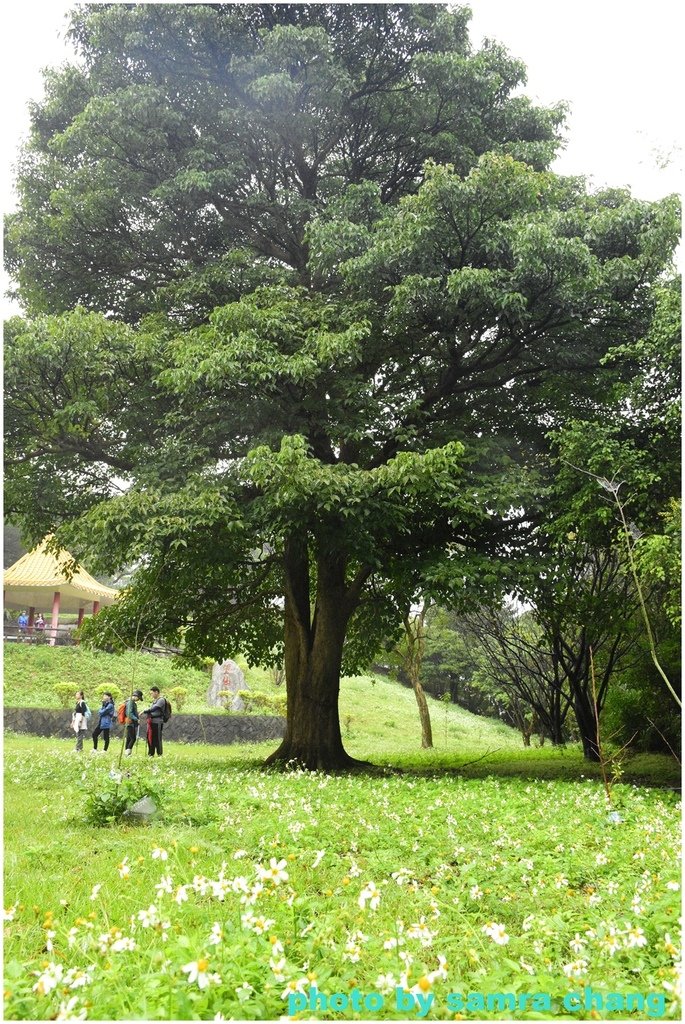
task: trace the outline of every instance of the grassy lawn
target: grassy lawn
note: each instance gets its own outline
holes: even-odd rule
[[[526,1009],[475,1013],[481,1019],[589,1018],[589,1011],[565,1013],[562,998],[588,985],[599,992],[650,994],[653,1008],[678,1016],[669,996],[677,953],[679,805],[675,794],[621,785],[614,790],[617,821],[611,821],[602,788],[591,780],[578,784],[494,778],[465,779],[439,773],[332,777],[299,773],[266,773],[257,766],[270,747],[215,748],[171,745],[164,760],[133,759],[125,767],[142,785],[149,781],[163,793],[162,813],[150,825],[96,828],[83,820],[87,794],[106,790],[114,758],[74,754],[68,741],[8,737],[5,744],[5,1014],[8,1019],[48,1019],[69,1008],[95,1019],[213,1019],[217,1013],[238,1019],[275,1019],[301,1008],[300,1017],[413,1019],[421,1010],[395,1010],[396,987],[426,998],[425,1019],[452,1019],[459,993],[543,993],[551,997],[552,1013]],[[314,998],[313,989],[325,994],[377,993],[384,1000],[383,1012],[310,1010],[295,997]],[[599,1016],[649,1018],[643,1013],[601,1012]]]
[[[266,772],[260,766],[275,744],[216,747],[166,743],[164,759],[148,760],[140,749],[124,766],[123,785],[156,794],[161,809],[150,824],[88,824],[88,807],[117,793],[118,739],[107,755],[75,754],[70,741],[5,735],[5,1018],[10,1019],[509,1019],[679,1019],[677,1004],[680,806],[676,792],[634,784],[677,786],[679,769],[669,758],[640,756],[629,760],[609,806],[597,774],[576,749],[523,748],[519,735],[502,724],[432,701],[435,750],[421,751],[414,694],[383,678],[356,677],[342,681],[341,720],[347,748],[376,766],[369,772],[343,776]],[[56,707],[53,681],[128,681],[132,663],[80,650],[25,648],[5,663],[6,703]],[[150,657],[135,667],[137,686],[168,685],[169,664]],[[202,710],[209,677],[197,672],[190,705]],[[248,673],[248,686],[269,688],[267,673]]]

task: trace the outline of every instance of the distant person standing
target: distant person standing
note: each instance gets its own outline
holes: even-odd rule
[[[152,705],[142,713],[147,716],[147,734],[148,756],[154,756],[156,752],[161,757],[163,752],[162,741],[162,734],[167,702],[160,692],[159,687],[151,687]]]
[[[76,743],[75,750],[82,753],[83,747],[83,740],[88,728],[87,715],[89,710],[85,700],[83,691],[77,691],[75,708],[72,714],[72,727],[76,735]]]
[[[40,635],[44,634],[46,627],[46,622],[44,618],[41,613],[38,613],[34,623],[34,628]]]
[[[126,726],[125,737],[125,755],[130,757],[136,742],[139,720],[138,710],[136,700],[143,698],[143,693],[139,689],[134,691],[126,703],[125,714],[125,722]]]
[[[29,621],[27,613],[23,610],[19,615],[17,621],[18,626],[19,630],[19,634],[22,639],[26,637],[28,628]]]
[[[98,724],[92,735],[94,751],[97,751],[98,743],[98,738],[102,732],[104,740],[104,752],[108,750],[110,739],[110,731],[115,714],[115,708],[112,695],[105,691],[99,713]]]

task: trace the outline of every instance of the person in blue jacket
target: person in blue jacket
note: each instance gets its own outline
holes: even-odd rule
[[[112,695],[105,691],[99,713],[98,724],[92,735],[94,751],[97,751],[98,745],[98,738],[102,732],[104,740],[104,751],[108,750],[110,739],[110,732],[115,714],[115,708]]]

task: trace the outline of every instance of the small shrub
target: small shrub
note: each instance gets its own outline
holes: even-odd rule
[[[238,694],[242,699],[248,711],[259,711],[263,713],[285,717],[287,710],[287,697],[285,693],[270,694],[258,691],[253,691],[239,690]],[[233,698],[233,694],[227,691],[225,699]]]
[[[75,694],[77,687],[72,683],[58,683],[52,686],[61,708],[70,708],[75,702]]]
[[[161,804],[160,788],[148,778],[123,776],[120,781],[115,778],[98,779],[93,788],[87,794],[84,807],[86,821],[92,825],[102,827],[114,824],[122,820],[126,811],[144,796],[150,797],[159,808]]]
[[[177,686],[168,691],[168,696],[173,705],[176,710],[180,711],[183,707],[187,699],[188,691],[185,687]]]
[[[116,684],[108,683],[102,683],[95,687],[94,693],[101,702],[105,693],[111,693],[115,708],[122,699],[122,691]]]

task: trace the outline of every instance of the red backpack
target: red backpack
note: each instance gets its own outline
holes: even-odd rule
[[[128,702],[124,702],[118,707],[117,717],[119,724],[125,724],[127,719],[126,710],[126,703]]]

